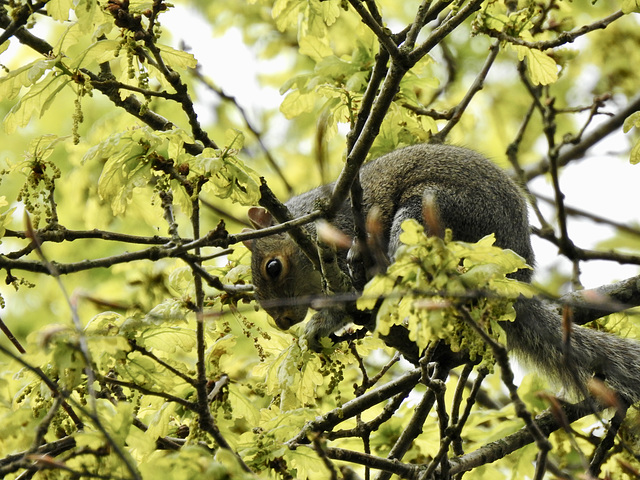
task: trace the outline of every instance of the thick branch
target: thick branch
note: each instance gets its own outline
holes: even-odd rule
[[[131,115],[145,123],[155,130],[162,131],[166,131],[174,128],[174,124],[165,118],[144,107],[138,98],[133,95],[131,95],[122,100],[119,88],[114,88],[111,82],[106,82],[101,77],[86,69],[81,69],[82,73],[89,77],[94,88],[104,94],[115,105],[125,110]],[[202,152],[202,148],[195,145],[189,146],[185,144],[185,149],[190,153],[196,155]]]
[[[625,280],[593,289],[579,291],[569,293],[560,298],[560,302],[565,305],[569,305],[572,309],[572,319],[574,323],[582,325],[602,317],[609,314],[619,312],[626,309],[640,305],[640,276],[636,276]]]
[[[464,21],[476,11],[480,9],[483,0],[472,0],[457,11],[454,15],[450,17],[432,32],[430,36],[420,45],[413,50],[409,56],[410,64],[414,65],[427,54],[447,36],[454,30]]]
[[[13,19],[8,15],[4,6],[0,10],[0,27],[6,30],[0,36],[0,46],[14,35],[22,44],[28,44],[44,55],[48,54],[54,49],[49,44],[30,34],[24,27],[33,13],[46,5],[47,1],[43,1],[31,5],[25,4],[12,12]]]
[[[640,256],[612,251],[601,251],[585,249],[572,245],[571,256],[571,260],[576,261],[601,260],[611,261],[623,264],[629,264],[640,265]],[[542,238],[561,248],[561,241],[553,232],[543,231],[538,229],[534,229],[535,233]]]
[[[329,207],[329,212],[337,212],[349,193],[354,179],[357,175],[378,133],[387,112],[400,87],[400,83],[408,68],[392,61],[391,67],[388,72],[379,95],[376,100],[360,134],[354,144],[353,149],[349,152],[346,163],[335,184]]]
[[[330,204],[329,212],[334,212],[338,210],[345,200],[350,191],[351,186],[377,135],[387,112],[400,88],[400,83],[407,71],[426,55],[442,40],[474,12],[480,8],[482,0],[473,0],[461,8],[454,15],[433,31],[429,37],[418,47],[405,55],[391,59],[391,66],[388,71],[380,92],[365,123],[361,133],[354,143],[353,149],[349,152],[345,166],[336,182]]]
[[[501,459],[534,441],[533,435],[528,427],[524,427],[517,432],[494,442],[489,443],[470,453],[450,460],[450,469],[449,474],[452,476]],[[564,418],[558,418],[554,412],[547,411],[537,416],[534,421],[538,429],[546,436],[562,427],[594,412],[590,408],[593,402],[584,402],[576,405],[563,405],[561,412]]]
[[[83,239],[96,239],[134,244],[147,245],[167,245],[173,240],[169,237],[164,237],[156,235],[149,237],[105,231],[97,229],[89,230],[69,230],[58,224],[55,229],[38,230],[36,232],[38,239],[41,243],[51,242],[55,243],[70,242]],[[6,230],[4,236],[25,239],[29,238],[27,232],[23,231]],[[18,258],[31,252],[34,247],[30,246],[18,252],[13,252],[5,255],[9,258]],[[191,242],[191,239],[183,239],[184,242]]]

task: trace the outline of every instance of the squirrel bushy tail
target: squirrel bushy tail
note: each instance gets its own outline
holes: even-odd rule
[[[532,366],[534,370],[547,375],[564,386],[579,397],[588,389],[589,381],[593,378],[600,380],[631,404],[640,401],[640,343],[610,334],[575,325],[571,325],[570,342],[567,349],[561,318],[556,308],[537,298],[522,298],[515,303],[516,322],[503,322],[502,326],[506,331],[509,350],[526,364]]]

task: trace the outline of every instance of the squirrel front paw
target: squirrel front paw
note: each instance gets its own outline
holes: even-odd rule
[[[350,319],[349,315],[342,309],[331,308],[318,311],[308,322],[306,326],[304,336],[307,341],[309,348],[314,351],[318,352],[322,350],[321,339],[328,336],[349,323]]]

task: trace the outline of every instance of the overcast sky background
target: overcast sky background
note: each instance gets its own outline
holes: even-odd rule
[[[173,35],[173,45],[177,46],[181,40],[188,44],[207,75],[226,92],[235,96],[243,107],[249,112],[278,105],[282,98],[275,89],[261,87],[257,81],[257,74],[272,67],[269,63],[256,59],[248,48],[243,45],[241,33],[237,30],[231,29],[221,37],[214,37],[209,25],[192,12],[180,5],[176,5],[174,15],[164,16],[163,24]],[[620,222],[640,224],[640,197],[638,185],[640,181],[640,165],[630,165],[627,155],[630,137],[620,132],[610,136],[606,143],[591,150],[587,159],[572,164],[565,169],[561,178],[562,189],[566,196],[565,204]],[[592,261],[583,264],[583,281],[586,287],[593,287],[639,274],[637,266],[621,266],[614,262]],[[578,246],[585,248],[594,248],[596,243],[611,236],[611,228],[597,225],[590,221],[571,219],[569,226],[572,237],[580,242]],[[556,266],[566,272],[571,271],[570,263],[558,256],[556,247],[534,237],[534,247],[541,272],[551,265]],[[531,184],[532,191],[552,198],[553,192],[546,178],[539,178]],[[548,218],[552,218],[549,207],[541,203]],[[204,102],[199,113],[205,114],[207,108]],[[614,154],[623,152],[622,158]]]

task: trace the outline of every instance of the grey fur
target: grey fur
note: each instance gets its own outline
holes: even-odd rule
[[[397,247],[401,221],[410,218],[423,222],[423,198],[433,198],[439,221],[444,228],[450,228],[457,240],[474,242],[488,234],[495,233],[497,246],[514,250],[534,266],[534,256],[531,246],[526,202],[520,190],[501,169],[474,151],[454,146],[422,144],[397,150],[364,165],[359,176],[363,189],[363,212],[365,217],[374,205],[379,211],[379,219],[384,231],[383,243],[391,257]],[[603,333],[576,326],[572,332],[572,343],[567,357],[564,350],[561,320],[556,312],[539,300],[522,298],[516,302],[517,320],[505,325],[509,347],[517,356],[534,365],[542,373],[553,377],[572,390],[581,392],[589,378],[595,375],[632,403],[640,399],[640,344]],[[276,235],[251,241],[253,278],[257,299],[282,329],[304,320],[308,308],[295,302],[301,297],[322,294],[321,278],[288,235]],[[319,312],[308,323],[306,331],[311,343],[343,326],[345,320],[334,312]],[[289,200],[286,205],[295,217],[312,211],[317,201],[330,195],[333,183],[310,191]],[[331,223],[348,235],[353,235],[353,221],[350,207],[346,202]],[[275,257],[283,261],[283,275],[276,280],[265,274],[264,264]],[[522,269],[513,276],[519,280],[530,282],[533,271]],[[346,252],[339,254],[340,268],[346,271]],[[270,305],[275,299],[284,299],[284,305]]]

